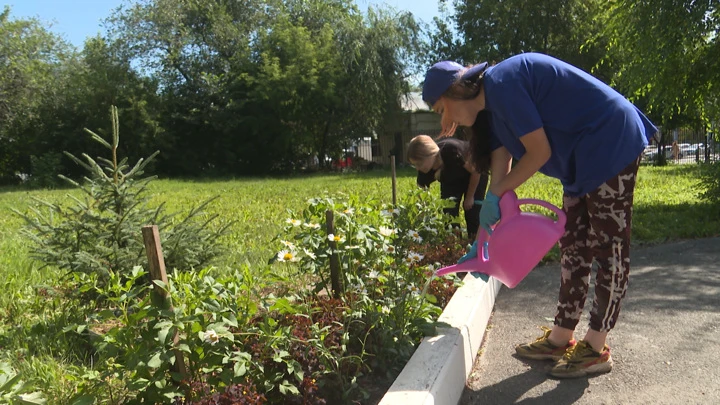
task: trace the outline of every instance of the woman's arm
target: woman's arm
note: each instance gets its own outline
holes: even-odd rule
[[[540,128],[521,137],[520,139],[526,150],[525,154],[512,169],[510,164],[512,159],[508,151],[503,147],[499,148],[492,152],[491,161],[491,182],[490,191],[497,196],[500,196],[507,191],[513,190],[525,182],[543,166],[550,159],[551,151],[547,137],[543,128]]]

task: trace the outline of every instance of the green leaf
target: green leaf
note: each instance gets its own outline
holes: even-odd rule
[[[75,398],[71,401],[71,405],[91,405],[95,404],[96,400],[95,397],[88,395],[82,395],[82,396]]]
[[[247,370],[245,362],[236,362],[234,365],[234,376],[236,377],[240,377],[246,374]]]
[[[289,393],[293,395],[299,395],[299,390],[293,385],[286,380],[282,380],[284,381],[278,387],[280,391],[283,395],[287,395]]]
[[[159,343],[163,344],[164,345],[167,341],[167,337],[171,329],[170,327],[167,327],[160,329],[157,334]]]
[[[160,353],[156,353],[147,363],[148,367],[153,368],[159,368],[162,364],[161,357],[160,359],[161,355]]]
[[[22,394],[18,395],[18,403],[26,405],[42,405],[46,403],[46,400],[41,392],[34,392],[29,394]]]
[[[228,317],[222,317],[223,321],[230,326],[235,327],[236,327],[237,329],[238,325],[237,319],[234,314],[229,314]]]
[[[439,301],[437,299],[434,295],[430,294],[427,294],[427,292],[424,296],[425,299],[429,302],[433,304],[435,304]]]

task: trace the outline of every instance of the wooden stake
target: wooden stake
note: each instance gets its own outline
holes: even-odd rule
[[[342,291],[342,287],[340,269],[339,258],[335,252],[337,245],[335,241],[330,241],[329,244],[332,251],[333,251],[330,256],[330,271],[332,294],[334,298],[339,298]],[[328,235],[334,234],[334,215],[332,210],[326,210],[326,230]]]
[[[151,280],[161,280],[166,286],[168,282],[158,229],[157,225],[149,225],[142,228],[142,233],[149,265]],[[153,284],[152,294],[153,296],[153,303],[161,309],[172,311],[172,303],[168,292]],[[188,374],[183,354],[180,350],[174,349],[175,363],[172,367],[173,371],[178,372],[184,379]],[[173,338],[173,345],[177,346],[179,342],[179,337],[176,329]]]
[[[395,155],[391,156],[391,165],[392,187],[392,201],[393,207],[395,207],[397,203],[397,187],[396,172],[396,168]]]

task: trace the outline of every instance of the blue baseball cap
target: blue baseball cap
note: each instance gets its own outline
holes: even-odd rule
[[[428,105],[433,106],[439,99],[457,80],[461,79],[460,72],[465,68],[461,65],[453,61],[442,61],[435,64],[427,71],[423,85],[422,98]],[[488,65],[487,61],[473,66],[463,73],[462,78],[468,78],[481,73],[485,71]]]

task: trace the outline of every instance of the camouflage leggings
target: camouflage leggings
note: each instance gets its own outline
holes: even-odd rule
[[[616,176],[604,183],[597,189],[581,197],[563,196],[563,209],[567,216],[566,230],[560,241],[562,276],[555,325],[573,330],[580,319],[588,293],[591,270],[593,259],[598,263],[598,269],[595,281],[595,295],[592,310],[590,314],[590,328],[597,331],[608,331],[613,328],[619,314],[621,301],[625,295],[630,271],[630,262],[629,257],[633,195],[639,163],[639,159],[629,165]]]

